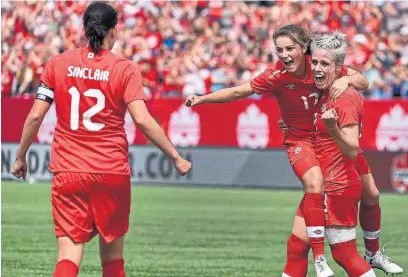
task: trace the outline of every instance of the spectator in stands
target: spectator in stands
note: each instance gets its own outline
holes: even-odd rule
[[[336,2],[269,2],[265,1],[239,2],[201,0],[197,1],[115,1],[120,14],[118,29],[120,39],[112,51],[140,64],[146,92],[151,97],[184,97],[189,94],[205,94],[226,86],[238,85],[276,61],[271,34],[283,22],[290,22],[308,28],[312,34],[339,29],[347,34],[351,45],[345,64],[365,72],[371,86],[364,96],[374,98],[408,97],[407,71],[408,63],[408,2],[368,1]],[[88,1],[6,1],[2,1],[2,96],[29,94],[35,92],[44,63],[55,54],[84,45],[85,41],[81,35],[81,15]]]

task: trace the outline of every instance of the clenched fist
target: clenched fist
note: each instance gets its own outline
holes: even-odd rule
[[[15,177],[20,178],[22,177],[25,181],[26,177],[27,171],[27,163],[25,158],[21,159],[17,159],[14,164],[11,170],[11,172]]]
[[[338,115],[336,111],[333,108],[323,113],[322,117],[321,117],[323,122],[325,126],[329,129],[335,128],[337,125],[338,119]]]
[[[187,160],[180,156],[172,163],[177,170],[181,176],[183,176],[187,174],[191,169],[192,165],[191,162],[187,161]]]
[[[187,107],[196,106],[201,104],[201,97],[196,95],[189,95],[186,99],[185,104]]]

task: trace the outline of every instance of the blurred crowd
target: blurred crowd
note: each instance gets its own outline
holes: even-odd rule
[[[367,98],[382,99],[397,97],[408,98],[408,2],[368,1],[325,2],[311,1],[292,2],[266,1],[237,2],[233,1],[144,1],[131,0],[127,1],[113,1],[120,14],[118,41],[112,51],[139,64],[146,93],[149,97],[184,97],[189,94],[207,94],[222,88],[239,84],[250,80],[277,60],[271,34],[281,25],[291,23],[305,27],[312,34],[340,30],[347,34],[349,42],[349,51],[346,61],[347,65],[365,74],[370,83],[370,89],[363,93]],[[87,44],[82,32],[82,21],[81,16],[89,1],[2,1],[1,44],[2,60],[2,96],[29,95],[36,92],[41,74],[48,59],[54,55]]]

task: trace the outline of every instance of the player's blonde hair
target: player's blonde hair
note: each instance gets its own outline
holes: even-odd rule
[[[348,47],[345,34],[338,31],[332,33],[328,33],[314,37],[311,44],[311,49],[312,53],[317,49],[325,49],[331,52],[333,56],[333,60],[336,66],[341,66],[344,62]]]

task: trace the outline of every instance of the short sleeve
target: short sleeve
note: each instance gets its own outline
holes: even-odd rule
[[[129,63],[127,67],[125,69],[123,73],[123,99],[125,104],[128,104],[133,101],[138,100],[147,100],[146,96],[143,89],[142,81],[142,77],[135,63]]]
[[[333,106],[334,106],[339,117],[338,124],[340,129],[348,125],[357,124],[361,124],[363,112],[363,106],[356,92],[351,92],[349,93],[345,93],[346,95],[337,99]],[[352,95],[355,94],[355,96]]]
[[[54,58],[52,58],[46,63],[45,68],[41,76],[41,82],[46,86],[49,88],[54,89],[54,79],[55,81],[54,74]]]
[[[276,87],[273,82],[276,76],[281,74],[279,70],[266,69],[263,73],[259,74],[257,77],[253,78],[250,82],[251,87],[254,92],[258,94],[263,94],[272,92],[273,93],[277,90]]]
[[[54,99],[54,84],[55,86],[54,79],[55,81],[54,74],[54,58],[53,58],[47,62],[45,66],[45,68],[41,76],[41,83],[39,87],[37,92],[36,99],[42,100],[52,104],[52,103]]]

